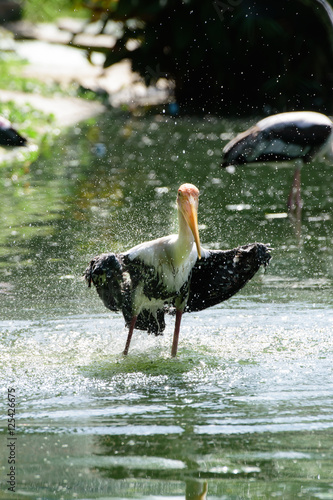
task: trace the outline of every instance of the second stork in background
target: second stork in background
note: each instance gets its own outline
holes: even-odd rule
[[[266,117],[247,130],[239,134],[224,147],[222,159],[222,168],[231,165],[240,165],[263,162],[276,162],[293,161],[297,162],[295,169],[291,190],[287,201],[288,209],[292,211],[302,207],[301,192],[301,163],[308,163],[316,156],[328,154],[332,155],[333,123],[327,116],[320,113],[307,111],[281,113]]]

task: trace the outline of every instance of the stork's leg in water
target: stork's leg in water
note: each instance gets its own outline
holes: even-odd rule
[[[177,353],[178,344],[180,328],[181,318],[182,318],[183,310],[178,310],[177,308],[176,313],[176,317],[174,333],[171,354],[172,357],[175,357]]]
[[[128,353],[129,348],[133,332],[136,323],[137,317],[138,316],[133,316],[129,328],[129,330],[126,343],[125,348],[123,352],[124,355],[127,355]]]
[[[287,202],[288,210],[294,213],[295,209],[301,209],[303,204],[301,197],[301,167],[299,166],[295,169],[293,181],[290,193]]]
[[[296,235],[299,240],[301,236],[301,220],[303,203],[301,197],[301,164],[295,170],[294,177],[291,190],[288,199],[288,208],[290,216],[293,222]]]

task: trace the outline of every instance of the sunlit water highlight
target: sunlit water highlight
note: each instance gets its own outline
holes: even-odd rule
[[[160,123],[153,118],[125,123],[114,117],[115,122],[130,138],[115,139],[105,161],[96,160],[85,138],[77,144],[70,136],[54,158],[41,158],[19,185],[6,185],[2,192],[7,204],[2,224],[1,251],[0,385],[3,391],[1,449],[6,449],[8,434],[6,418],[8,387],[15,387],[17,398],[17,498],[71,499],[76,498],[199,498],[208,487],[207,498],[333,498],[333,383],[332,231],[331,192],[324,179],[330,167],[322,163],[304,173],[302,234],[298,237],[289,218],[264,216],[284,213],[289,169],[246,169],[230,174],[218,169],[221,142],[215,128],[229,130],[234,125],[203,122]],[[163,234],[175,227],[174,193],[183,179],[196,183],[201,189],[199,216],[202,239],[206,247],[225,248],[255,240],[270,242],[274,249],[271,265],[230,301],[205,311],[184,315],[177,360],[170,357],[174,317],[168,317],[164,336],[155,337],[136,330],[128,357],[121,356],[127,335],[121,315],[106,311],[93,289],[87,289],[81,275],[90,258],[97,252],[127,248],[139,241]],[[172,164],[187,150],[186,161],[177,167],[172,182],[164,164],[165,136],[170,137],[168,157]],[[2,479],[8,471],[7,454],[1,455]],[[138,149],[144,153],[145,165],[139,160]],[[9,498],[5,487],[0,493],[0,498]]]

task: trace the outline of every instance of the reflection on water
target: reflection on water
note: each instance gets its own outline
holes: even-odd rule
[[[297,239],[291,219],[282,217],[293,171],[292,167],[245,167],[229,173],[219,168],[221,151],[231,132],[244,128],[244,123],[230,123],[219,120],[171,119],[163,116],[140,118],[111,114],[94,123],[70,131],[30,167],[1,166],[0,297],[1,383],[4,393],[1,414],[6,416],[6,392],[9,385],[17,390],[17,498],[192,498],[329,498],[333,497],[332,342],[333,317],[332,296],[332,186],[328,181],[331,166],[320,162],[303,168],[302,177],[304,202],[301,237]],[[93,290],[87,289],[81,275],[92,256],[103,251],[126,249],[141,241],[167,234],[176,228],[175,192],[182,182],[192,182],[200,188],[199,220],[202,243],[209,248],[228,248],[255,240],[270,243],[274,249],[270,266],[230,301],[205,311],[184,316],[178,359],[169,359],[173,318],[169,318],[164,336],[157,338],[136,330],[130,355],[125,359],[121,355],[126,335],[122,316],[105,310]],[[4,417],[0,435],[1,449],[6,449],[8,433]],[[2,481],[8,469],[6,453],[0,457]],[[8,491],[2,491],[0,498],[8,498]]]

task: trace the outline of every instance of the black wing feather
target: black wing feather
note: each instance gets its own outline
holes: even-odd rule
[[[93,282],[99,296],[107,308],[113,311],[122,311],[127,327],[129,325],[133,316],[133,292],[147,270],[143,266],[141,269],[137,262],[131,263],[127,257],[121,254],[108,253],[104,253],[92,259],[85,272],[85,277],[90,288]],[[135,327],[137,329],[146,330],[157,335],[163,332],[165,328],[165,319],[164,321],[165,309],[156,310],[156,314],[152,314],[149,310],[143,309],[138,316]]]
[[[84,274],[90,288],[92,282],[95,286],[98,294],[106,307],[113,311],[117,311],[122,310],[124,301],[123,294],[123,270],[121,261],[117,255],[112,253],[108,254],[104,253],[92,259]]]
[[[267,266],[271,257],[269,251],[269,247],[260,243],[255,243],[224,251],[215,250],[208,251],[208,256],[204,256],[196,262],[192,272],[189,295],[185,311],[190,312],[199,311],[217,304],[226,300],[239,291],[254,275],[259,269],[261,265]]]
[[[277,123],[275,126],[269,127],[265,130],[263,130],[264,137],[270,140],[279,139],[288,144],[295,144],[303,147],[306,146],[310,146],[316,148],[320,148],[330,136],[332,130],[330,126],[325,124],[313,124],[305,126],[301,126],[294,123],[283,123],[279,126]]]

